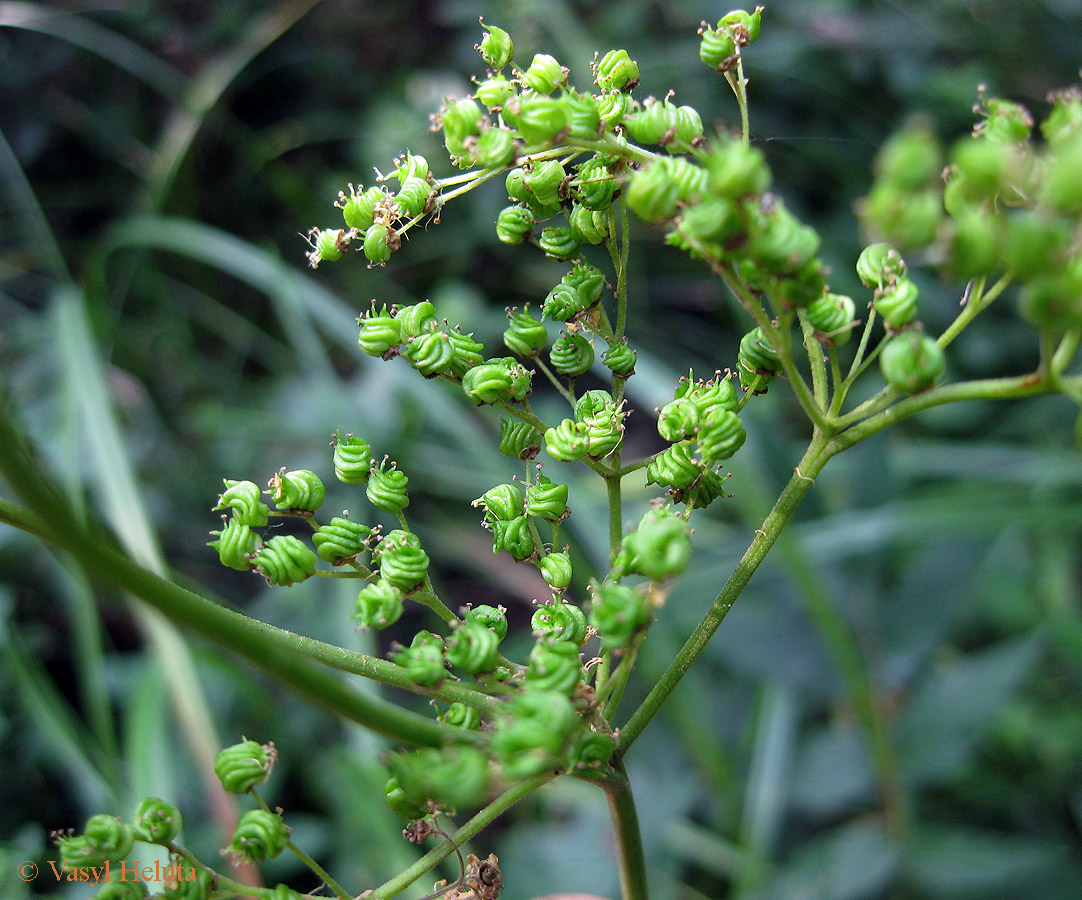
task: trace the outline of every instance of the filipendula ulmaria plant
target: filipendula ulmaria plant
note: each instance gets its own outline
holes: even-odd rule
[[[392,897],[518,799],[561,774],[589,780],[608,793],[625,900],[646,898],[645,864],[623,758],[699,654],[830,459],[899,420],[948,402],[1059,393],[1082,405],[1082,376],[1074,369],[1082,331],[1082,90],[1055,93],[1042,123],[1020,105],[981,94],[974,134],[944,149],[929,121],[913,122],[882,148],[860,216],[869,243],[853,262],[866,294],[852,297],[832,291],[818,235],[786,206],[760,149],[751,146],[744,58],[762,31],[762,8],[734,11],[700,28],[700,58],[727,81],[739,108],[740,130],[704,129],[702,114],[674,98],[636,95],[647,74],[623,49],[597,54],[590,83],[575,85],[570,68],[543,52],[518,61],[510,34],[489,25],[477,47],[488,68],[471,96],[448,98],[433,118],[456,174],[407,151],[371,185],[350,185],[337,198],[342,221],[310,230],[312,267],[361,253],[370,267],[392,262],[412,228],[449,221],[446,204],[493,181],[511,201],[496,217],[495,240],[566,262],[567,274],[527,308],[509,310],[503,341],[513,356],[488,355],[464,323],[448,322],[429,300],[404,307],[375,301],[358,317],[360,347],[374,357],[405,362],[490,415],[492,442],[508,460],[507,472],[475,501],[500,559],[537,568],[551,595],[535,599],[528,652],[514,660],[502,653],[508,622],[503,609],[480,599],[458,614],[445,603],[429,575],[429,558],[407,520],[409,476],[358,435],[336,433],[330,467],[345,487],[363,488],[374,525],[344,515],[323,519],[324,482],[314,471],[281,469],[270,481],[271,512],[252,482],[228,481],[216,508],[226,514],[214,545],[226,567],[255,570],[277,585],[320,576],[361,580],[355,617],[363,626],[384,627],[398,620],[408,602],[426,607],[433,621],[381,660],[270,631],[277,647],[443,701],[448,712],[428,719],[368,706],[361,718],[408,747],[388,757],[387,803],[411,821],[409,838],[447,837],[425,860],[374,891]],[[696,561],[692,519],[725,495],[721,466],[746,452],[745,405],[781,385],[807,420],[808,445],[772,509],[703,618],[631,714],[617,716],[625,686],[673,581]],[[655,411],[632,408],[625,393],[638,356],[628,329],[629,215],[652,225],[724,284],[748,315],[730,343],[740,349],[706,380],[689,373],[675,381],[672,401]],[[1013,293],[1013,306],[1040,359],[1032,373],[958,382],[951,377],[950,346],[987,307]],[[587,467],[604,483],[608,505],[608,558],[600,563],[560,542],[577,500],[549,464]],[[246,813],[228,851],[255,862],[292,848],[283,818],[264,808]],[[927,303],[908,269],[919,260],[932,263],[965,300],[952,322],[937,335],[921,321]],[[65,860],[101,860],[125,850],[133,834],[111,819],[61,841]],[[247,742],[219,759],[226,789],[249,792],[268,772],[266,747]],[[625,459],[624,428],[629,415],[652,417],[664,447],[643,459]],[[141,812],[135,836],[167,841],[175,820],[151,806]],[[648,510],[628,516],[623,489],[634,482],[656,494]],[[281,517],[310,530],[316,553],[298,535],[259,532]],[[562,413],[538,415],[531,393],[548,388],[566,405]],[[442,817],[479,808],[467,824],[448,835]],[[861,721],[879,754],[885,753],[873,711]],[[588,371],[608,381],[603,389],[578,387]],[[309,859],[320,878],[341,898],[351,897]],[[463,862],[458,889],[481,871]]]

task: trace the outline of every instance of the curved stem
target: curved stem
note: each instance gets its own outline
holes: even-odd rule
[[[638,819],[630,786],[626,773],[621,763],[616,763],[619,780],[601,783],[609,804],[610,814],[613,825],[623,900],[648,900],[647,873]]]

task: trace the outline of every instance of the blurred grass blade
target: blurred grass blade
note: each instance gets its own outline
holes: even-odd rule
[[[0,129],[0,184],[7,199],[22,221],[25,234],[24,245],[34,247],[36,259],[59,281],[71,282],[71,274],[51,228],[32,188],[13,150]]]
[[[184,76],[152,53],[135,43],[85,17],[29,2],[0,2],[0,26],[24,29],[52,36],[89,51],[125,70],[169,98],[178,100],[183,96],[185,84]]]

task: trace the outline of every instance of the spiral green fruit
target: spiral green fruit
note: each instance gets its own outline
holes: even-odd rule
[[[271,478],[268,484],[268,493],[279,510],[292,510],[313,511],[318,510],[325,497],[325,488],[320,478],[311,470],[298,470],[287,472],[283,469]]]
[[[546,450],[555,460],[566,461],[582,459],[586,456],[588,448],[589,438],[587,426],[569,419],[564,419],[558,426],[548,429],[544,436]]]
[[[477,84],[474,95],[490,112],[500,112],[508,101],[515,96],[515,85],[501,73],[485,79]]]
[[[378,561],[385,552],[393,552],[399,548],[407,546],[417,548],[421,547],[420,538],[413,532],[403,529],[394,529],[382,537],[375,549],[374,556]]]
[[[285,849],[289,839],[290,829],[279,815],[263,809],[248,810],[240,817],[231,843],[226,852],[238,859],[258,863],[275,858]]]
[[[759,148],[745,145],[742,141],[727,139],[713,145],[703,160],[707,170],[709,190],[715,195],[735,201],[763,193],[770,185],[771,175],[763,154]]]
[[[494,26],[485,26],[482,19],[482,25],[489,30],[484,35],[479,45],[475,46],[485,63],[495,70],[501,69],[511,61],[513,54],[513,42],[506,31]]]
[[[377,582],[368,584],[359,592],[356,602],[356,609],[351,618],[357,621],[360,627],[366,629],[370,627],[379,630],[390,626],[400,618],[403,611],[402,590],[387,580],[381,568],[381,577]]]
[[[405,819],[416,820],[423,818],[428,814],[427,803],[415,803],[408,800],[396,777],[392,776],[385,783],[384,792],[386,805],[396,814]]]
[[[862,283],[869,288],[884,288],[906,275],[906,265],[900,254],[888,243],[880,242],[868,245],[861,253],[856,264],[856,271]]]
[[[535,223],[534,214],[530,207],[525,205],[513,205],[505,208],[498,214],[496,222],[496,233],[499,240],[503,243],[510,245],[522,244],[530,233]]]
[[[218,552],[221,563],[228,567],[243,571],[248,570],[252,564],[251,559],[261,545],[259,537],[248,525],[242,524],[234,518],[224,523],[221,531],[211,532],[211,536],[216,536],[216,540],[208,542],[207,546],[215,548]]]
[[[449,369],[454,357],[454,348],[447,333],[439,330],[427,332],[411,339],[407,344],[402,355],[409,360],[412,366],[427,378],[435,377]]]
[[[277,759],[277,751],[272,741],[262,745],[253,740],[246,739],[241,742],[225,748],[217,754],[214,764],[214,771],[227,792],[240,794],[249,792],[253,787],[264,782],[269,775]]]
[[[529,690],[552,691],[569,695],[583,678],[584,672],[578,644],[573,641],[544,641],[536,643],[530,654],[525,679],[525,685]]]
[[[565,589],[570,585],[572,578],[572,566],[570,558],[566,552],[550,552],[539,561],[538,565],[543,578],[551,587],[559,591]]]
[[[479,622],[464,621],[454,631],[446,643],[446,658],[450,664],[472,675],[476,675],[488,672],[495,668],[499,660],[499,637],[491,630]]]
[[[437,328],[439,323],[434,305],[429,301],[422,301],[418,303],[403,307],[396,312],[395,319],[400,328],[402,341],[408,341]]]
[[[449,812],[462,808],[480,805],[487,791],[489,780],[488,760],[480,751],[467,747],[429,748],[395,754],[388,759],[388,767],[401,788],[404,801],[421,807],[430,801]]]
[[[747,435],[742,423],[736,413],[730,410],[718,408],[714,410],[703,420],[698,435],[699,451],[705,461],[712,464],[731,458],[743,445]]]
[[[567,485],[555,483],[547,477],[539,474],[536,482],[528,485],[526,489],[525,504],[525,511],[526,515],[542,518],[550,522],[561,522],[569,513],[567,503],[569,490]]]
[[[542,435],[530,424],[518,419],[503,417],[500,423],[500,434],[499,449],[502,454],[515,459],[528,460],[535,458],[540,449],[540,442]]]
[[[631,97],[625,93],[609,93],[602,96],[598,105],[600,119],[607,130],[611,132],[618,126],[622,125],[623,121],[631,114],[634,108],[634,103]],[[603,161],[607,165],[614,161],[607,158]],[[619,137],[623,137],[622,133]]]
[[[601,301],[607,282],[603,272],[590,264],[581,262],[575,264],[571,270],[561,278],[561,283],[575,289],[579,295],[584,309],[590,309]]]
[[[406,545],[382,551],[379,570],[381,579],[403,593],[408,593],[421,585],[426,578],[430,560],[426,552],[419,547]]]
[[[490,748],[507,778],[514,780],[522,779],[558,768],[564,748],[579,725],[580,721],[570,700],[562,693],[539,690],[529,690],[521,693],[508,705],[494,732]]]
[[[705,418],[715,409],[726,409],[735,411],[739,403],[736,389],[729,375],[722,376],[719,371],[711,380],[694,382],[693,375],[689,373],[688,379],[683,383],[682,392],[678,391],[677,398],[685,397],[695,405],[701,420]]]
[[[806,308],[808,321],[816,331],[817,337],[835,347],[840,347],[847,343],[851,337],[855,320],[855,303],[849,296],[831,293],[825,293]]]
[[[438,683],[447,675],[444,654],[444,643],[442,638],[426,630],[422,630],[417,633],[409,647],[403,647],[393,652],[390,656],[394,662],[405,669],[410,680],[419,685],[426,686]]]
[[[580,608],[571,604],[555,601],[552,605],[539,606],[531,618],[531,630],[539,637],[557,641],[568,641],[578,646],[586,640],[587,624],[586,616]]]
[[[638,66],[625,49],[609,50],[594,67],[595,83],[603,93],[615,91],[631,91],[639,81],[640,71]]]
[[[402,342],[403,338],[400,324],[395,318],[385,307],[377,312],[374,305],[369,313],[358,320],[360,326],[359,345],[364,352],[369,355],[379,357],[385,356]]]
[[[679,492],[678,502],[684,502],[693,505],[696,509],[706,508],[715,500],[725,495],[724,488],[725,478],[713,469],[707,468],[702,473],[700,477],[689,489]]]
[[[691,551],[690,537],[687,525],[682,516],[663,509],[652,509],[644,515],[637,529],[624,537],[623,548],[627,555],[626,570],[643,575],[652,580],[657,580],[681,574],[687,566]]]
[[[501,128],[490,128],[483,131],[475,140],[470,147],[470,157],[480,167],[488,169],[502,169],[514,162],[517,149],[514,138],[510,132]]]
[[[675,399],[660,409],[657,428],[660,436],[665,440],[672,442],[681,441],[694,435],[699,425],[700,415],[697,406],[689,398],[684,397]]]
[[[587,303],[578,289],[574,286],[561,281],[550,292],[547,296],[542,307],[543,315],[560,322],[566,322],[575,318],[587,309]]]
[[[270,585],[288,586],[306,579],[315,572],[317,555],[293,535],[277,535],[269,540],[251,557],[251,563],[267,580]]]
[[[503,335],[504,343],[512,352],[524,357],[532,357],[547,346],[547,332],[543,324],[533,317],[527,309],[520,310],[516,308],[507,310],[509,324]]]
[[[688,488],[699,476],[702,470],[700,463],[692,457],[690,443],[680,442],[672,445],[657,456],[647,467],[647,484],[657,484],[664,487],[670,487],[680,490]]]
[[[524,196],[514,198],[542,207],[558,206],[563,199],[564,185],[567,173],[558,160],[553,159],[535,163],[527,169],[522,170],[522,187],[525,192]]]
[[[551,55],[538,53],[534,56],[530,65],[522,76],[524,85],[539,94],[549,94],[559,85],[566,83],[569,70],[561,66],[559,62]]]
[[[75,835],[58,835],[54,835],[56,844],[60,854],[62,864],[67,867],[76,869],[88,866],[97,868],[106,864],[106,859],[92,839],[83,834]]]
[[[218,505],[213,510],[232,509],[232,519],[242,524],[254,527],[262,527],[268,525],[269,509],[262,501],[260,488],[252,481],[235,481],[223,479],[226,489],[220,496]]]
[[[579,254],[581,249],[581,243],[573,236],[569,227],[563,226],[550,226],[543,229],[537,243],[549,257],[560,260],[571,260]]]
[[[604,647],[621,648],[627,646],[635,632],[651,621],[651,608],[645,597],[632,587],[616,584],[594,586],[594,596],[588,621],[597,631]]]
[[[916,319],[918,311],[917,302],[919,291],[915,283],[903,276],[885,287],[876,291],[873,301],[874,308],[892,329],[899,330]]]
[[[412,219],[420,215],[429,208],[430,197],[432,193],[432,187],[425,178],[414,176],[408,176],[401,183],[400,189],[394,198],[399,217],[403,219]]]
[[[602,161],[594,157],[581,164],[574,179],[570,183],[571,195],[584,207],[591,210],[607,210],[612,204],[616,187],[615,178]]]
[[[378,508],[391,513],[398,513],[410,504],[407,489],[409,478],[397,468],[393,461],[387,468],[388,459],[384,458],[379,465],[373,468],[366,489],[366,495],[371,503]]]
[[[569,772],[581,771],[591,769],[599,769],[609,762],[615,749],[615,742],[611,734],[591,730],[583,732],[574,743],[567,755],[566,767]]]
[[[496,520],[505,521],[522,516],[524,508],[524,502],[522,492],[515,484],[505,483],[496,486],[486,491],[483,495],[472,502],[473,507],[483,507],[486,512],[486,518],[490,521]]]
[[[183,879],[173,882],[165,882],[162,887],[161,897],[165,900],[206,900],[214,889],[216,882],[216,876],[214,872],[208,870],[196,869],[191,880]]]
[[[523,515],[506,521],[495,521],[490,524],[493,537],[493,553],[508,552],[518,561],[523,561],[530,558],[535,553],[535,546],[533,534],[530,530],[527,517]]]
[[[508,105],[508,109],[515,112],[515,126],[527,146],[546,145],[552,144],[568,133],[570,126],[570,110],[565,97],[558,98],[533,94],[516,97]]]
[[[357,189],[350,183],[348,196],[343,192],[339,192],[339,197],[336,205],[342,210],[344,222],[348,228],[360,231],[365,231],[374,223],[375,208],[383,202],[386,194],[383,188],[378,185],[370,187],[366,190],[361,186]]]
[[[675,177],[671,158],[662,157],[644,165],[633,174],[626,187],[625,198],[628,207],[643,220],[653,223],[672,218],[677,213],[680,196],[680,186]]]
[[[774,274],[792,274],[814,258],[819,249],[820,240],[814,229],[799,222],[777,197],[768,202],[759,203],[755,213],[751,218],[750,232],[746,248],[747,254],[760,268]]]
[[[454,702],[440,718],[444,723],[469,730],[478,730],[480,726],[480,715],[476,708],[461,702]]]
[[[648,97],[640,109],[625,118],[624,124],[631,139],[640,144],[657,144],[669,141],[674,136],[678,122],[678,115],[676,109],[668,100],[660,101],[653,97]]]
[[[734,67],[738,60],[737,45],[731,30],[727,28],[712,29],[704,24],[699,33],[701,38],[699,52],[700,59],[706,64],[717,71],[724,72]]]
[[[450,374],[457,378],[461,379],[467,371],[483,362],[483,356],[484,346],[481,342],[474,340],[472,333],[463,333],[457,325],[448,333],[449,341],[453,350],[453,355],[449,367]]]
[[[349,237],[344,229],[329,229],[321,230],[317,228],[309,232],[308,240],[312,249],[306,254],[310,264],[314,270],[322,261],[338,261],[348,247]]]
[[[504,607],[495,607],[485,604],[469,608],[465,616],[466,621],[478,622],[493,631],[501,642],[507,636],[508,624]]]
[[[592,344],[578,333],[572,332],[562,332],[560,337],[556,340],[550,350],[550,360],[554,369],[560,374],[573,378],[585,374],[590,368],[594,360],[594,352]]]
[[[624,413],[612,409],[611,412],[586,419],[583,424],[587,425],[587,456],[600,460],[607,457],[618,449],[623,442],[624,428],[622,421]]]
[[[603,210],[595,211],[578,204],[573,204],[567,219],[572,238],[582,244],[599,245],[609,238],[609,230],[608,213]]]
[[[499,361],[490,361],[471,368],[462,378],[462,388],[468,398],[478,405],[494,403],[510,395],[512,388],[511,372]]]
[[[635,365],[637,360],[637,353],[625,341],[612,345],[601,355],[601,362],[612,371],[614,376],[621,378],[626,378],[634,374]]]
[[[150,895],[145,882],[133,879],[119,880],[113,874],[113,880],[103,883],[98,892],[94,896],[94,900],[143,900]]]
[[[532,370],[527,369],[522,363],[512,357],[505,357],[499,361],[508,373],[510,380],[510,399],[514,402],[521,402],[527,398],[532,390]]]
[[[561,100],[567,113],[569,136],[580,140],[596,141],[604,130],[600,118],[600,108],[598,99],[589,94],[581,94],[569,91],[564,94]]]
[[[89,818],[85,825],[83,835],[95,849],[98,857],[109,862],[118,862],[128,855],[132,848],[135,838],[132,827],[118,817],[105,814],[97,814]]]
[[[341,482],[347,484],[362,484],[367,482],[373,462],[371,447],[366,441],[350,433],[343,437],[336,431],[333,442],[333,464],[336,477]]]
[[[363,251],[372,266],[385,264],[390,257],[393,249],[392,245],[396,240],[395,233],[386,225],[377,223],[372,225],[364,232]]]
[[[763,337],[761,330],[757,327],[745,335],[741,340],[738,353],[738,365],[741,382],[749,387],[759,382],[764,383],[773,379],[781,369],[781,363],[776,351]]]
[[[943,352],[934,339],[916,330],[908,330],[889,340],[880,355],[880,368],[885,379],[889,385],[906,394],[913,394],[930,388],[944,376],[946,366]]]
[[[149,843],[166,845],[178,835],[182,827],[181,813],[176,807],[157,798],[150,797],[143,800],[136,809],[132,822],[133,833],[136,839]]]

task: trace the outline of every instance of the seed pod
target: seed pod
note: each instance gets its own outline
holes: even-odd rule
[[[370,627],[380,630],[391,625],[399,619],[403,612],[402,591],[385,578],[381,569],[380,578],[377,582],[367,584],[358,594],[354,614],[350,617],[358,622],[360,627],[366,629]]]
[[[512,377],[510,371],[498,360],[476,365],[462,376],[462,387],[468,398],[478,405],[495,403],[512,392]]]
[[[532,370],[528,370],[517,360],[512,357],[505,357],[498,361],[507,372],[510,380],[510,399],[514,402],[521,402],[527,398],[532,390]]]
[[[900,254],[887,243],[873,243],[864,248],[857,260],[856,271],[862,283],[869,288],[884,288],[906,275],[906,265]]]
[[[514,780],[530,777],[558,767],[563,750],[569,739],[579,726],[580,721],[570,700],[562,693],[530,689],[521,693],[507,705],[505,714],[497,723],[490,747],[506,778]]]
[[[316,228],[309,232],[308,241],[312,249],[306,255],[312,268],[317,268],[322,261],[338,261],[348,247],[350,237],[344,229],[329,229],[321,230]]]
[[[550,552],[541,559],[538,565],[543,578],[551,587],[557,590],[566,589],[571,583],[573,571],[569,555],[565,552]]]
[[[542,307],[543,315],[561,322],[566,322],[575,318],[585,311],[586,307],[585,301],[576,287],[561,281],[548,294]]]
[[[444,723],[469,730],[477,730],[480,726],[480,715],[476,708],[461,702],[454,702],[440,718]]]
[[[1035,212],[1027,211],[1008,219],[1002,243],[1002,251],[1005,264],[1019,280],[1026,281],[1044,272],[1055,272],[1064,269],[1071,232],[1063,220],[1047,218]]]
[[[535,458],[540,449],[541,434],[528,423],[520,420],[505,417],[501,418],[499,450],[503,454],[512,458],[523,460],[527,460]]]
[[[395,777],[390,776],[384,786],[385,801],[390,809],[404,819],[417,820],[425,817],[428,813],[427,803],[413,803],[406,799],[405,794]]]
[[[531,622],[531,628],[538,637],[556,641],[569,641],[578,646],[585,642],[587,631],[586,616],[580,608],[571,604],[556,601],[553,605],[540,606],[534,613]]]
[[[608,212],[604,211],[594,211],[578,204],[573,204],[567,219],[571,236],[581,244],[590,244],[595,245],[603,243],[609,236]]]
[[[1041,131],[1045,140],[1053,149],[1082,130],[1082,91],[1075,87],[1051,92],[1047,99],[1053,105],[1045,119],[1041,124]]]
[[[397,469],[393,461],[388,469],[386,456],[380,464],[372,469],[370,478],[366,488],[366,494],[370,502],[378,508],[391,513],[397,513],[409,505],[407,487],[409,479],[406,475]]]
[[[643,516],[636,530],[625,536],[622,543],[626,556],[625,570],[656,580],[681,574],[686,568],[691,553],[691,544],[687,525],[682,516],[663,509],[652,509]],[[722,411],[726,416],[733,414]]]
[[[325,561],[336,565],[353,558],[367,549],[365,541],[372,532],[368,526],[342,517],[335,517],[327,524],[321,525],[313,536],[312,540],[318,556]]]
[[[640,75],[639,67],[631,58],[626,50],[609,50],[595,66],[595,83],[603,93],[615,91],[630,91],[637,85]]]
[[[425,686],[437,683],[446,676],[444,656],[444,643],[442,638],[426,630],[421,630],[415,636],[409,647],[402,647],[391,654],[392,661],[406,669],[407,675],[414,683]]]
[[[974,126],[973,133],[974,137],[982,137],[991,141],[1017,144],[1026,141],[1029,137],[1034,121],[1029,111],[1020,104],[996,98],[982,98],[983,103],[975,110],[984,117]]]
[[[617,377],[626,378],[633,374],[637,358],[636,352],[624,340],[617,344],[611,345],[602,355],[601,360]]]
[[[227,792],[240,794],[249,792],[251,788],[264,782],[270,774],[277,759],[277,751],[272,741],[262,745],[253,740],[247,739],[225,748],[217,754],[214,764],[214,771]]]
[[[87,866],[98,867],[105,865],[106,859],[99,851],[92,839],[83,834],[75,835],[56,834],[54,839],[60,854],[62,864],[67,867],[76,869]]]
[[[706,468],[691,487],[679,493],[676,501],[691,504],[697,509],[707,508],[716,498],[724,496],[724,478],[711,468]]]
[[[405,800],[420,807],[430,801],[449,812],[480,804],[488,788],[489,778],[488,759],[479,751],[470,747],[457,746],[446,748],[427,748],[394,754],[388,760],[388,766],[401,788]]]
[[[531,516],[538,517],[550,522],[561,522],[569,513],[567,506],[568,494],[568,485],[555,483],[547,477],[539,474],[537,482],[527,486],[525,500],[525,514]]]
[[[344,438],[336,431],[334,438],[333,464],[336,476],[339,481],[346,484],[362,484],[368,481],[373,461],[370,444],[352,434],[347,434]]]
[[[513,54],[513,43],[508,33],[504,30],[494,26],[483,26],[488,28],[488,32],[485,33],[480,44],[475,46],[486,64],[495,70],[501,69],[511,61]]]
[[[362,185],[357,189],[350,183],[348,197],[344,192],[340,192],[336,205],[342,210],[344,222],[348,228],[363,232],[374,223],[374,212],[376,208],[386,197],[386,192],[381,186],[375,185],[365,190]]]
[[[537,642],[529,655],[527,670],[525,674],[525,687],[530,690],[551,691],[569,695],[583,678],[584,672],[578,644],[572,641],[549,641]]]
[[[206,545],[217,550],[222,564],[233,569],[245,571],[251,567],[251,558],[261,545],[259,537],[248,525],[242,524],[235,518],[224,523],[221,531],[211,532],[217,539]]]
[[[287,473],[284,468],[270,479],[267,492],[275,503],[277,510],[292,510],[313,511],[318,510],[325,496],[325,488],[320,478],[311,470],[294,470]]]
[[[726,409],[735,411],[738,405],[737,394],[730,375],[721,377],[719,372],[709,381],[693,382],[693,374],[689,373],[688,377],[677,391],[677,398],[685,397],[694,404],[699,414],[700,420],[704,419],[715,409]]]
[[[427,378],[435,377],[449,368],[454,356],[454,349],[446,332],[442,331],[430,331],[411,339],[407,344],[402,355],[409,360],[412,366]]]
[[[658,144],[674,135],[678,124],[678,114],[675,107],[667,100],[659,101],[653,97],[648,97],[640,109],[625,118],[624,123],[632,140],[640,144]]]
[[[507,551],[518,561],[526,560],[534,554],[535,548],[533,535],[530,530],[527,518],[523,515],[507,520],[496,520],[491,523],[491,529],[493,536],[493,553]]]
[[[509,105],[515,112],[515,125],[527,146],[548,145],[553,144],[569,131],[570,125],[570,110],[565,97],[554,97],[535,95],[528,95],[513,99]]]
[[[433,190],[431,186],[425,178],[412,176],[406,178],[401,184],[399,191],[394,197],[394,201],[398,208],[398,214],[401,219],[412,219],[422,214],[428,206],[429,200]]]
[[[535,163],[528,169],[523,171],[522,180],[523,189],[527,192],[525,197],[514,198],[537,204],[543,207],[549,207],[561,204],[563,184],[567,174],[558,160],[553,159]],[[509,194],[514,197],[509,188]]]
[[[522,76],[523,84],[539,94],[549,94],[559,85],[566,83],[569,70],[561,66],[555,58],[547,54],[536,54],[527,70]]]
[[[594,349],[588,340],[576,333],[561,332],[561,336],[554,343],[550,351],[550,361],[557,372],[571,378],[577,377],[587,372],[593,363],[594,359]]]
[[[499,112],[510,99],[515,96],[515,87],[505,76],[499,74],[490,77],[478,83],[475,92],[475,97],[491,112]]]
[[[561,283],[575,288],[578,292],[586,309],[591,308],[600,301],[606,285],[605,275],[597,268],[587,263],[575,263],[571,270],[562,277]]]
[[[499,661],[499,639],[493,631],[478,622],[465,621],[457,627],[447,641],[446,650],[446,659],[454,666],[472,675],[476,675],[491,671]]]
[[[914,394],[932,387],[945,373],[945,357],[935,340],[919,331],[911,329],[891,338],[880,353],[880,366],[883,376],[889,385],[906,394]]]
[[[363,250],[365,255],[369,261],[370,265],[382,265],[389,259],[392,251],[392,233],[387,225],[377,223],[370,226],[364,233]]]
[[[657,484],[663,487],[670,487],[681,490],[689,487],[700,475],[701,467],[697,460],[692,458],[690,444],[683,442],[673,444],[657,456],[647,467],[647,484]]]
[[[280,816],[263,809],[245,811],[238,822],[232,842],[226,851],[240,860],[259,863],[275,858],[284,850],[288,842],[290,829]]]
[[[533,317],[527,309],[520,310],[516,308],[507,310],[509,324],[503,335],[504,344],[513,352],[524,357],[530,357],[534,356],[547,345],[547,333],[543,324]]]
[[[438,327],[438,320],[434,305],[428,301],[422,301],[418,303],[403,307],[396,312],[395,319],[398,323],[400,328],[402,341],[407,341],[429,332]]]
[[[465,621],[477,622],[493,631],[501,642],[506,637],[508,629],[508,622],[503,608],[483,604],[469,609],[465,616]]]
[[[1004,224],[1002,218],[993,214],[970,209],[966,209],[953,218],[948,224],[948,251],[951,275],[959,281],[966,281],[992,272],[1000,262],[999,247]]]
[[[571,194],[582,206],[592,210],[607,210],[612,203],[616,185],[612,174],[600,159],[593,157],[580,165],[575,177],[570,183]]]
[[[522,243],[530,233],[534,224],[534,214],[528,206],[522,205],[504,207],[498,215],[496,222],[496,231],[498,239],[503,243],[513,245]]]
[[[671,442],[681,441],[694,435],[699,425],[700,417],[699,410],[691,400],[686,398],[678,398],[662,407],[659,415],[657,428],[660,436],[664,439]]]
[[[892,329],[898,330],[915,320],[918,312],[917,306],[918,288],[908,277],[901,277],[891,284],[875,292],[873,303],[875,309]]]
[[[831,293],[826,293],[807,307],[807,319],[815,330],[817,338],[835,347],[840,347],[847,343],[851,336],[855,322],[855,304],[849,296]]]
[[[176,807],[157,798],[150,797],[144,799],[136,809],[132,822],[132,827],[135,838],[149,843],[166,845],[178,835],[182,827],[181,813]]]
[[[588,769],[600,769],[610,761],[615,748],[615,742],[612,735],[596,731],[584,731],[575,742],[567,755],[566,767],[569,772],[581,771]]]
[[[588,623],[597,630],[603,646],[614,649],[626,647],[636,631],[649,623],[651,619],[651,610],[646,598],[634,588],[617,584],[593,585],[594,594]]]
[[[581,459],[585,457],[588,447],[588,431],[586,426],[571,419],[564,419],[558,426],[548,429],[544,434],[545,445],[549,455],[558,460],[565,461]]]
[[[1060,141],[1049,155],[1048,165],[1040,191],[1040,199],[1050,207],[1066,215],[1075,216],[1082,212],[1082,188],[1079,183],[1082,179],[1082,134],[1076,134]]]
[[[634,105],[631,97],[625,93],[609,93],[602,96],[598,106],[599,116],[604,127],[610,131],[623,123],[627,116],[633,111]]]
[[[483,131],[481,135],[471,144],[471,159],[482,167],[488,169],[501,169],[514,163],[517,150],[513,136],[509,131],[501,128],[490,128]]]
[[[316,554],[293,535],[277,535],[269,540],[251,557],[251,563],[267,580],[270,585],[288,586],[306,579],[313,574],[316,568]]]
[[[622,442],[624,429],[622,422],[625,415],[622,408],[615,406],[612,396],[605,390],[591,390],[578,399],[575,406],[575,419],[587,427],[588,456],[598,459],[604,458],[616,450]]]
[[[448,367],[450,374],[460,380],[468,370],[483,362],[484,345],[475,340],[472,333],[463,333],[458,325],[448,333],[448,338],[453,350],[452,359]]]
[[[403,593],[407,593],[421,585],[425,581],[430,560],[426,552],[418,546],[402,545],[386,549],[381,553],[379,572],[381,581],[386,582]]]
[[[566,91],[561,100],[566,111],[568,131],[571,137],[581,140],[597,140],[603,129],[601,122],[598,100],[589,94],[580,94]]]
[[[780,361],[776,351],[763,338],[761,330],[757,327],[743,337],[740,343],[738,355],[738,365],[741,382],[747,387],[767,383],[774,378],[781,369]]]
[[[704,159],[708,175],[708,185],[711,192],[718,196],[735,201],[763,193],[770,185],[771,175],[761,150],[736,140],[725,140],[712,147]]]
[[[403,341],[400,324],[390,312],[384,307],[377,314],[374,303],[371,312],[358,320],[360,325],[359,344],[365,353],[372,356],[383,356]]]
[[[105,862],[118,862],[128,855],[132,848],[135,838],[132,827],[116,816],[104,814],[98,814],[89,818],[84,827],[83,836],[87,842],[85,849],[94,848],[96,858]],[[61,845],[62,859],[65,847]],[[65,864],[69,861],[65,858]],[[81,865],[89,865],[85,862]]]
[[[488,490],[479,498],[471,502],[474,507],[481,506],[485,508],[486,519],[491,520],[506,521],[523,515],[524,509],[524,501],[522,492],[515,484],[505,483],[496,486]]]
[[[1020,313],[1026,321],[1040,328],[1059,332],[1082,325],[1082,259],[1076,259],[1068,263],[1064,268],[1033,278],[1023,289],[1020,296]]]
[[[724,72],[734,67],[739,59],[736,42],[731,30],[727,28],[712,29],[704,22],[699,32],[701,38],[699,52],[700,59],[706,64],[717,71]]]
[[[543,229],[537,243],[548,257],[560,260],[570,260],[577,256],[581,249],[581,243],[574,238],[569,227],[565,226],[550,226]]]
[[[916,249],[927,246],[935,241],[944,213],[944,197],[940,184],[919,190],[900,188],[889,182],[881,182],[876,184],[860,206],[859,213],[865,225],[899,247]]]
[[[793,274],[813,260],[820,247],[820,239],[814,229],[799,222],[787,209],[781,200],[775,198],[768,204],[760,204],[751,219],[747,250],[748,256],[761,268],[773,274]]]
[[[223,479],[226,489],[220,496],[218,505],[213,510],[231,509],[233,520],[252,527],[262,527],[268,524],[269,508],[261,501],[261,492],[257,485],[250,481],[234,481]]]
[[[653,223],[672,218],[676,214],[680,195],[680,186],[674,177],[673,160],[667,157],[662,157],[644,165],[633,174],[626,187],[625,199],[629,208],[645,221]]]
[[[712,411],[704,418],[698,434],[699,450],[704,460],[712,464],[729,458],[736,453],[746,440],[746,432],[737,414],[730,410],[718,408]]]

